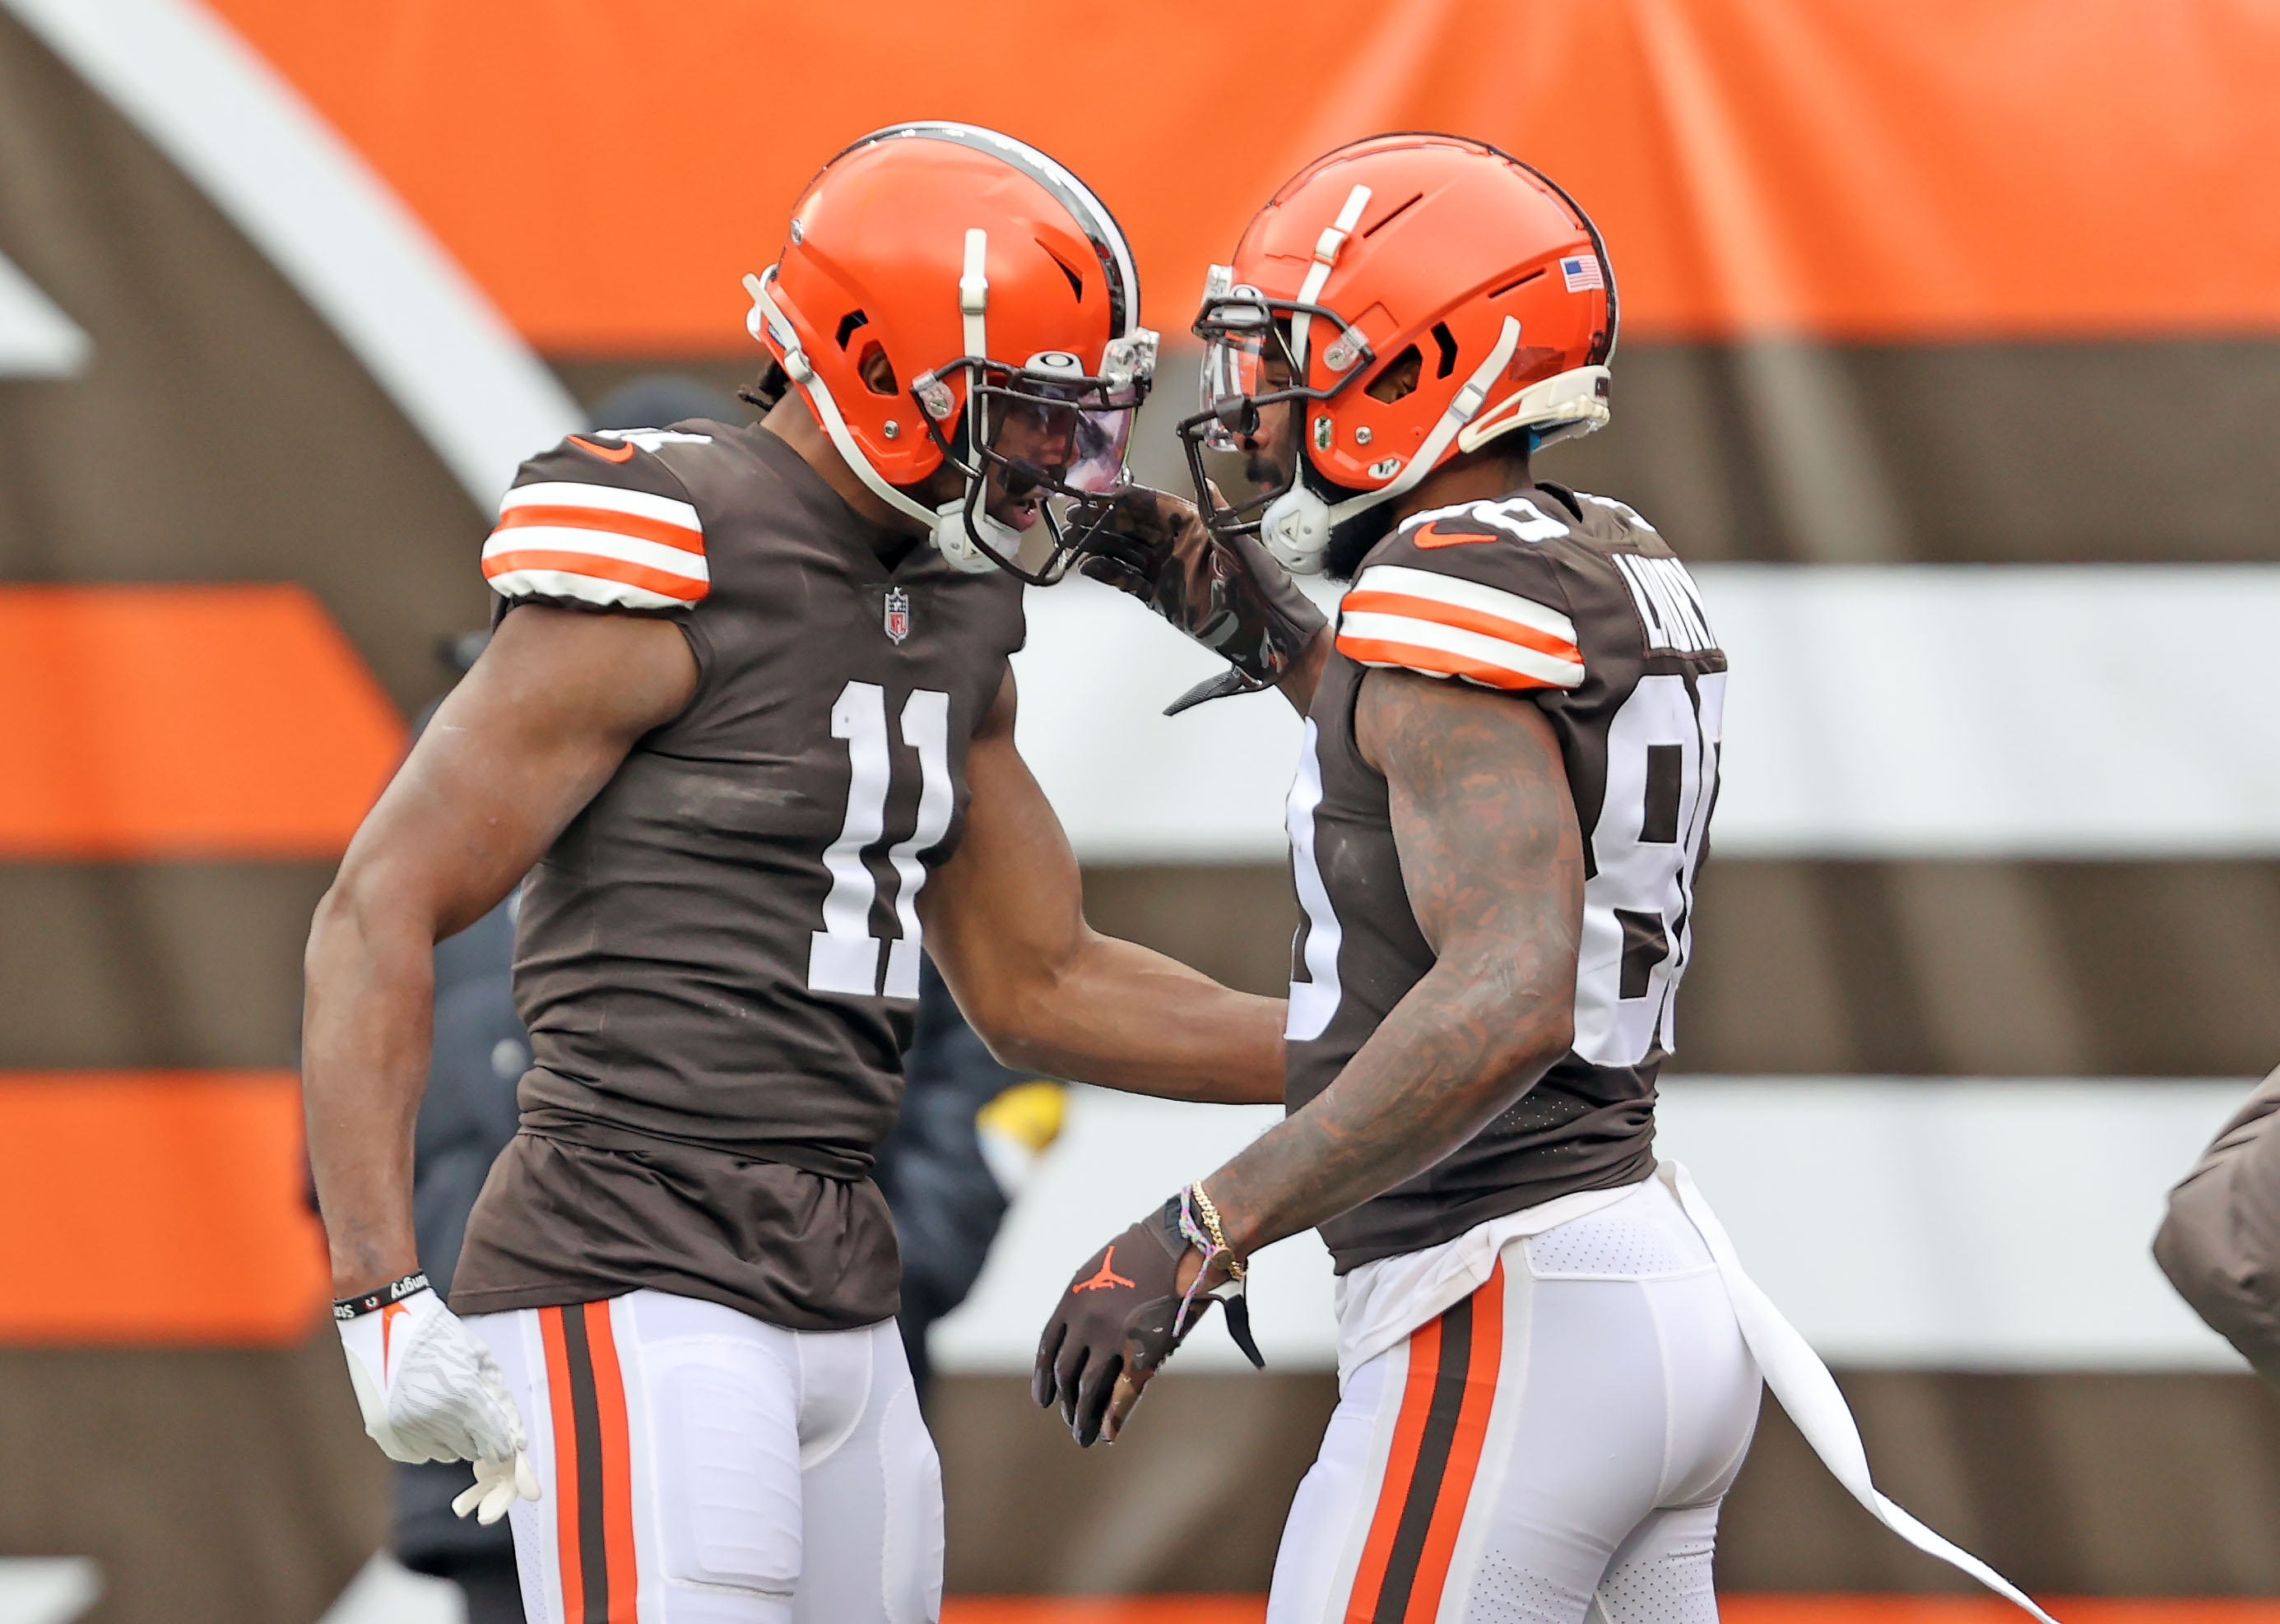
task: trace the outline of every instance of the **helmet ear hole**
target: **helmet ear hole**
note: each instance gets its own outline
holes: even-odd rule
[[[1414,391],[1420,385],[1422,366],[1421,354],[1417,345],[1412,343],[1382,367],[1364,391],[1369,397],[1385,404],[1395,404]]]
[[[859,373],[866,386],[873,394],[882,396],[894,396],[899,393],[899,387],[892,366],[880,342],[874,337],[866,344],[858,360]]]

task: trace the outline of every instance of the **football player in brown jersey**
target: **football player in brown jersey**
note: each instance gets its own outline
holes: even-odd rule
[[[1053,579],[1075,555],[1054,515],[1120,478],[1125,434],[1153,368],[1128,244],[1098,198],[1044,154],[973,126],[916,123],[876,133],[833,159],[802,197],[777,265],[753,280],[751,326],[790,387],[763,421],[576,435],[524,466],[483,552],[497,632],[365,822],[316,918],[308,950],[304,1076],[309,1131],[351,1374],[368,1428],[392,1456],[475,1462],[463,1511],[512,1515],[529,1616],[551,1620],[908,1621],[934,1617],[942,1578],[940,1479],[895,1328],[898,1267],[889,1210],[867,1170],[895,1114],[919,997],[921,938],[976,1027],[1006,1060],[1038,1072],[1202,1099],[1271,1099],[1281,1089],[1282,1009],[1086,928],[1070,848],[1015,749],[1010,655],[1023,641],[1022,582]],[[430,1042],[431,948],[520,887],[516,995],[534,1054],[520,1088],[521,1126],[477,1201],[447,1308],[420,1275],[412,1225],[411,1131]]]
[[[1808,1437],[1879,1517],[2030,1607],[2025,1597],[1874,1492],[1852,1423],[1824,1368],[1746,1279],[1683,1170],[1653,1157],[1654,1081],[1675,1041],[1671,1004],[1691,951],[1694,885],[1716,793],[1727,661],[1684,566],[1632,509],[1537,479],[1532,452],[1604,423],[1618,316],[1614,277],[1594,225],[1556,184],[1490,146],[1455,137],[1405,134],[1355,142],[1309,165],[1250,223],[1230,266],[1213,268],[1195,332],[1205,340],[1204,412],[1183,425],[1201,505],[1132,489],[1084,566],[1231,658],[1230,689],[1277,684],[1306,719],[1304,751],[1287,812],[1302,923],[1287,1005],[1287,1120],[1081,1266],[1040,1341],[1034,1396],[1061,1407],[1082,1443],[1117,1434],[1145,1382],[1213,1299],[1224,1301],[1241,1343],[1244,1260],[1275,1240],[1317,1228],[1338,1271],[1340,1401],[1290,1514],[1267,1609],[1270,1624],[1409,1620],[1715,1620],[1712,1561],[1719,1510],[1752,1435],[1763,1369]],[[1199,444],[1242,451],[1257,497],[1230,508],[1205,479]],[[1316,631],[1283,566],[1350,581],[1332,627]]]
[[[1307,720],[1288,819],[1303,920],[1290,987],[1286,1121],[1114,1243],[1126,1287],[1068,1292],[1040,1348],[1036,1397],[1061,1404],[1082,1440],[1116,1434],[1144,1381],[1214,1291],[1234,1306],[1244,1258],[1283,1235],[1319,1228],[1338,1269],[1342,1399],[1289,1519],[1268,1612],[1273,1620],[1582,1619],[1595,1597],[1609,1617],[1708,1620],[1716,1512],[1752,1433],[1760,1382],[1705,1243],[1653,1172],[1652,1081],[1672,1042],[1670,1004],[1691,949],[1691,890],[1714,792],[1726,664],[1683,566],[1630,509],[1537,481],[1530,451],[1604,422],[1617,305],[1601,242],[1583,212],[1540,174],[1477,142],[1406,135],[1357,143],[1309,165],[1249,226],[1230,266],[1213,270],[1200,318],[1207,410],[1183,432],[1244,454],[1260,496],[1242,508],[1128,494],[1123,534],[1088,570],[1161,601],[1214,555],[1222,597],[1282,600],[1280,565],[1351,581],[1335,626],[1270,672]]]

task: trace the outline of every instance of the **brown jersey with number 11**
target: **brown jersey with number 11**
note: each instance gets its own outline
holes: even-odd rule
[[[521,889],[514,995],[532,1038],[533,1065],[520,1084],[522,1130],[496,1166],[471,1219],[451,1300],[464,1312],[557,1305],[647,1288],[721,1303],[789,1329],[841,1329],[894,1313],[900,1273],[890,1217],[867,1169],[897,1110],[919,999],[919,892],[961,835],[967,749],[1024,636],[1020,582],[1005,574],[961,574],[921,543],[890,570],[881,562],[878,533],[768,429],[689,422],[673,430],[580,435],[525,465],[484,551],[485,572],[505,606],[533,601],[675,619],[697,658],[697,689],[683,713],[643,738],[534,869]]]
[[[1385,781],[1360,754],[1352,727],[1357,695],[1369,667],[1398,668],[1504,690],[1544,710],[1558,736],[1584,844],[1586,879],[1572,1051],[1481,1134],[1426,1173],[1321,1227],[1339,1270],[1447,1242],[1481,1223],[1576,1191],[1626,1186],[1651,1173],[1654,1078],[1674,1043],[1672,1001],[1690,955],[1693,884],[1715,796],[1726,664],[1689,574],[1652,527],[1623,504],[1542,485],[1506,497],[1415,514],[1367,556],[1340,610],[1335,648],[1315,692],[1288,816],[1303,923],[1295,943],[1289,1020],[1287,1104],[1294,1111],[1322,1091],[1435,961],[1406,901]]]

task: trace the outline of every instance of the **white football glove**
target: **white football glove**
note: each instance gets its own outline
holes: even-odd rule
[[[452,1502],[457,1515],[474,1511],[482,1524],[497,1523],[517,1497],[538,1501],[542,1489],[528,1459],[524,1423],[493,1354],[423,1281],[396,1300],[337,1321],[366,1430],[389,1458],[405,1463],[466,1459],[474,1463],[475,1482]]]

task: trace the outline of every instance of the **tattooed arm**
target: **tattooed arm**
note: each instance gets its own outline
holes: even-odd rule
[[[1204,1286],[1216,1285],[1233,1259],[1329,1220],[1434,1166],[1521,1096],[1570,1047],[1583,897],[1582,843],[1559,746],[1542,712],[1524,700],[1382,669],[1366,676],[1353,720],[1363,757],[1385,776],[1405,889],[1437,960],[1325,1090],[1203,1181],[1229,1243]],[[1133,1227],[1078,1273],[1042,1335],[1032,1393],[1041,1405],[1059,1401],[1080,1443],[1117,1436],[1144,1385],[1184,1332],[1176,1309],[1202,1267],[1202,1253],[1182,1243],[1171,1210]]]
[[[1406,894],[1437,959],[1328,1088],[1204,1181],[1235,1258],[1327,1220],[1423,1172],[1472,1138],[1569,1050],[1583,897],[1582,844],[1562,760],[1550,726],[1537,707],[1511,697],[1381,669],[1366,676],[1354,716],[1357,743],[1389,782],[1390,814]],[[1178,1307],[1202,1266],[1202,1254],[1183,1243],[1171,1207],[1123,1233],[1081,1271],[1044,1330],[1031,1390],[1040,1405],[1059,1401],[1080,1444],[1117,1435],[1145,1382],[1184,1333]],[[1231,1259],[1222,1253],[1205,1286],[1216,1285]]]
[[[1406,892],[1437,959],[1326,1090],[1204,1181],[1238,1256],[1323,1222],[1430,1168],[1515,1101],[1570,1048],[1583,882],[1581,839],[1562,759],[1549,722],[1533,704],[1405,673],[1370,672],[1356,704],[1355,732],[1363,757],[1386,776]]]

